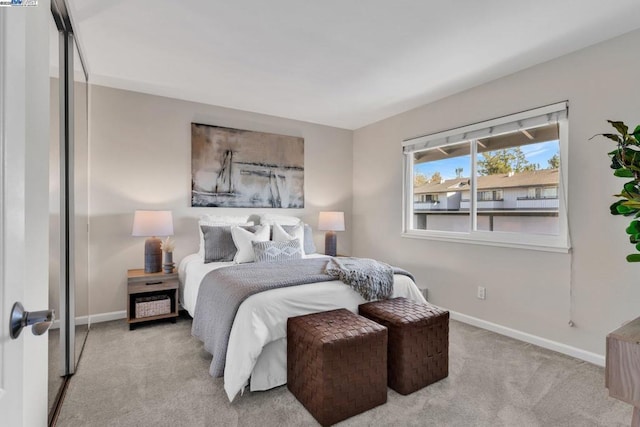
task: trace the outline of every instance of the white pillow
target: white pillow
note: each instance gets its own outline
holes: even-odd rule
[[[208,221],[203,218],[208,216],[204,214],[198,222],[199,242],[199,249],[198,254],[204,261],[205,254],[204,235],[201,227],[202,225],[209,226],[232,226],[236,225],[247,226],[253,226],[255,222],[251,221],[242,223],[232,222],[231,223],[222,221]],[[219,218],[225,218],[220,216]],[[226,218],[231,218],[230,216]],[[212,215],[209,217],[213,217]]]
[[[237,226],[232,226],[231,231],[232,237],[237,250],[234,260],[235,263],[247,263],[255,261],[255,254],[253,248],[252,242],[269,241],[270,235],[270,228],[268,225],[258,226],[254,234],[251,232]]]
[[[285,225],[297,225],[301,223],[301,219],[293,216],[271,214],[260,214],[260,224],[272,225],[276,224]]]
[[[280,224],[275,224],[273,227],[273,236],[272,240],[275,242],[280,242],[294,240],[294,239],[300,241],[300,247],[304,249],[304,224],[302,222],[292,228],[289,232],[285,231]]]

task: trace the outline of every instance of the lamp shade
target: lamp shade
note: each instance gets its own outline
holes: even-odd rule
[[[133,223],[132,236],[148,237],[155,236],[168,236],[173,235],[173,228],[172,211],[136,210]]]
[[[319,216],[319,220],[318,229],[325,231],[345,231],[344,212],[320,212]]]

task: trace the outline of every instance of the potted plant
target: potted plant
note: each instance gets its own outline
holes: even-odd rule
[[[608,120],[618,133],[608,133],[598,134],[616,142],[618,148],[608,153],[611,159],[611,167],[615,176],[627,179],[631,179],[624,184],[620,193],[614,196],[619,199],[610,206],[611,214],[615,215],[634,216],[626,230],[629,235],[630,243],[634,245],[637,251],[640,251],[640,207],[640,124],[630,134],[628,126],[624,122]],[[640,262],[640,253],[634,253],[626,256],[627,262]]]

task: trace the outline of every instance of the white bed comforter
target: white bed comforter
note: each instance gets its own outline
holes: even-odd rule
[[[330,281],[270,290],[253,295],[245,300],[239,307],[229,338],[224,375],[224,387],[230,401],[243,391],[251,378],[250,387],[252,391],[269,389],[286,383],[286,325],[288,317],[341,308],[345,308],[356,313],[358,305],[366,302],[359,294],[340,281]],[[204,264],[199,255],[195,254],[183,259],[179,267],[179,273],[181,288],[181,301],[184,308],[193,316],[199,287],[203,277],[211,270],[234,264],[230,262]],[[393,297],[405,297],[415,301],[426,302],[416,285],[409,277],[402,275],[395,275]]]

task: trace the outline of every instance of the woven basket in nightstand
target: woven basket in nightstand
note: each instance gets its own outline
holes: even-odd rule
[[[157,295],[153,296],[135,298],[135,318],[143,318],[171,313],[171,301],[169,297],[165,295]]]

